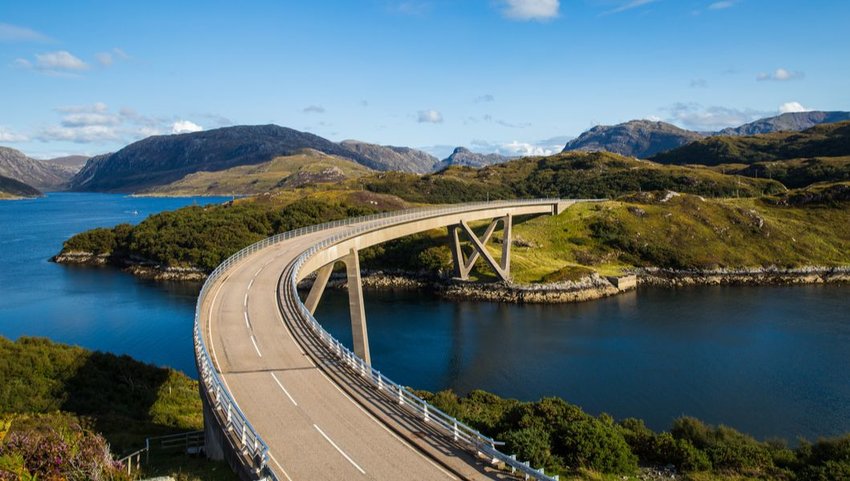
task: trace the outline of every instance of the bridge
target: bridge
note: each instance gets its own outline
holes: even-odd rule
[[[359,250],[387,241],[436,228],[448,228],[456,276],[465,279],[480,258],[502,280],[510,279],[511,232],[514,219],[521,216],[556,215],[580,200],[551,199],[490,202],[405,210],[311,226],[271,237],[248,247],[226,260],[210,274],[198,297],[195,316],[194,344],[204,410],[206,455],[214,459],[225,459],[243,480],[429,479],[558,479],[499,449],[501,444],[426,403],[407,388],[392,381],[371,365],[366,316],[360,277]],[[353,352],[336,340],[312,317],[334,268],[339,262],[345,266],[353,337]],[[501,255],[498,261],[486,247],[498,227],[502,230]],[[311,289],[303,302],[297,289],[298,282],[315,274]],[[480,237],[472,230],[471,222],[492,221]]]

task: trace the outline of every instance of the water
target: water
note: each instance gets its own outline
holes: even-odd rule
[[[632,416],[645,419],[653,429],[667,429],[675,416],[692,415],[711,423],[724,423],[762,438],[778,436],[794,441],[800,435],[811,439],[850,432],[850,286],[804,286],[800,287],[704,287],[678,290],[646,289],[613,298],[581,304],[530,306],[445,301],[421,293],[366,292],[366,307],[373,360],[377,368],[404,385],[431,390],[451,388],[463,393],[477,388],[529,401],[549,394],[562,397],[592,413],[607,412],[619,419]],[[117,195],[61,193],[35,200],[0,203],[0,335],[15,339],[21,336],[45,336],[54,340],[132,356],[151,363],[175,367],[195,377],[191,334],[193,310],[199,285],[144,281],[114,269],[64,266],[47,262],[67,237],[90,228],[140,221],[152,213],[194,203],[219,202],[224,199],[178,199],[132,198]],[[345,293],[329,289],[316,315],[342,341],[351,344]]]
[[[462,393],[478,388],[521,400],[535,400],[543,396],[560,396],[594,414],[606,412],[617,418],[640,417],[656,430],[669,429],[672,419],[687,414],[713,424],[725,424],[761,438],[781,437],[793,442],[800,436],[814,438],[850,433],[850,285],[783,287],[703,287],[673,290],[653,288],[598,301],[578,304],[521,306],[471,302],[451,303],[417,293],[366,292],[366,308],[373,365],[398,383],[428,390],[453,389]],[[345,292],[328,291],[316,317],[338,338],[351,345]]]
[[[45,198],[15,201],[0,201],[0,335],[13,339],[23,336],[39,336],[92,349],[130,355],[146,362],[170,366],[196,376],[192,346],[192,327],[194,306],[199,284],[161,283],[139,280],[132,275],[110,268],[63,266],[47,261],[60,251],[63,241],[74,234],[95,227],[139,222],[154,213],[190,205],[223,202],[224,198],[138,198],[108,194],[52,193]]]

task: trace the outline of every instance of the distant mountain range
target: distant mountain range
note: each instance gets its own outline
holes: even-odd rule
[[[0,175],[18,181],[42,191],[49,191],[64,190],[73,173],[66,168],[58,166],[47,161],[42,161],[30,158],[18,150],[4,147],[0,147]]]
[[[450,166],[463,166],[467,167],[480,168],[509,161],[516,157],[510,157],[497,154],[485,154],[473,152],[463,147],[457,147],[450,156],[438,163],[434,170],[442,170]]]
[[[812,112],[789,113],[763,119],[734,128],[730,128],[714,133],[697,132],[683,129],[669,123],[644,120],[635,120],[612,126],[596,126],[566,144],[564,151],[606,151],[639,158],[650,158],[662,152],[671,150],[701,139],[717,135],[728,136],[737,136],[770,133],[780,131],[801,131],[820,124],[850,120],[850,112]]]
[[[784,131],[800,131],[808,129],[817,125],[841,122],[850,120],[850,112],[835,112],[812,111],[808,112],[786,113],[778,116],[758,120],[736,128],[729,128],[721,130],[718,135],[741,136],[770,133]]]
[[[86,165],[71,181],[71,190],[93,191],[135,192],[155,186],[169,184],[195,172],[204,171],[219,171],[242,165],[251,165],[263,163],[277,157],[296,154],[303,149],[311,149],[331,155],[349,158],[365,166],[371,161],[366,157],[316,135],[274,125],[255,126],[237,126],[198,132],[173,135],[153,136],[131,144],[115,153],[92,158]]]
[[[0,148],[0,175],[20,181],[43,191],[60,190],[119,192],[153,192],[162,187],[172,185],[193,174],[222,172],[241,166],[258,166],[278,158],[293,156],[308,150],[316,153],[354,162],[369,169],[425,174],[456,166],[479,168],[509,161],[511,157],[495,154],[480,154],[459,146],[443,161],[423,151],[406,147],[386,146],[351,140],[337,143],[316,135],[274,125],[229,127],[186,134],[153,136],[131,144],[116,152],[89,158],[75,156],[41,161],[32,159],[13,149]],[[703,141],[719,136],[740,136],[754,132],[797,131],[815,125],[850,119],[850,112],[804,112],[785,114],[715,133],[703,133],[686,130],[664,122],[636,120],[613,126],[597,126],[568,142],[563,151],[606,151],[632,157],[662,159],[657,155],[688,145],[701,146]],[[181,189],[207,182],[207,187],[217,191],[225,186],[215,186],[216,176],[212,175],[181,184]],[[301,172],[300,176],[311,179],[316,174]],[[269,175],[262,175],[263,182],[273,182]],[[84,160],[86,166],[73,174]],[[224,176],[233,179],[233,172]],[[688,155],[697,155],[693,149]],[[281,168],[280,173],[291,172]]]
[[[726,164],[746,165],[763,162],[785,161],[795,159],[804,159],[844,157],[850,157],[850,121],[818,125],[800,132],[777,132],[747,136],[712,136],[666,152],[660,153],[650,159],[658,163],[679,165],[692,164],[715,166]]]
[[[575,151],[606,151],[626,156],[641,158],[647,158],[660,152],[672,149],[702,138],[703,134],[679,128],[674,125],[658,121],[640,120],[634,120],[625,123],[612,126],[596,126],[567,143],[563,150],[564,152]]]
[[[382,171],[396,171],[416,173],[424,173],[432,171],[439,162],[437,158],[423,151],[407,147],[385,146],[352,140],[340,141],[341,146],[366,158],[368,162],[362,164],[367,167]]]

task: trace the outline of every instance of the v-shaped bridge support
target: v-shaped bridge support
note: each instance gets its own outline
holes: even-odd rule
[[[501,280],[506,282],[510,280],[510,258],[512,239],[512,216],[509,214],[503,217],[494,219],[489,225],[481,238],[476,235],[464,220],[459,223],[448,227],[455,269],[455,276],[466,281],[471,271],[479,257],[482,257],[485,261]],[[502,255],[498,263],[485,247],[490,240],[500,221],[503,225]],[[461,230],[471,243],[474,249],[471,255],[466,258],[461,247]]]

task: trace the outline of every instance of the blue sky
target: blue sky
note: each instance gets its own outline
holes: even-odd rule
[[[550,151],[595,124],[613,124],[636,118],[661,119],[691,129],[713,130],[793,109],[850,110],[850,2],[843,0],[381,0],[277,1],[5,2],[0,9],[0,143],[36,157],[110,152],[144,136],[233,125],[273,123],[339,140],[348,139],[425,148],[443,157],[450,146],[465,145],[475,150],[518,154]]]

